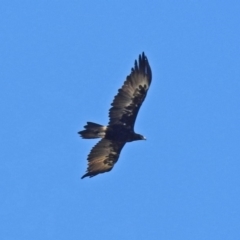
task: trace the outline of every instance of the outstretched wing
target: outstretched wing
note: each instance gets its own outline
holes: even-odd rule
[[[113,141],[106,139],[102,139],[93,147],[89,155],[88,156],[88,165],[87,172],[86,174],[82,176],[82,178],[87,177],[87,176],[92,177],[100,173],[108,172],[112,169],[114,165],[117,161],[119,157],[121,150],[125,144],[125,142],[119,142]]]
[[[135,65],[133,69],[132,67],[131,73],[127,78],[123,85],[121,89],[118,90],[118,94],[115,97],[111,105],[112,105],[109,111],[109,125],[118,124],[122,124],[127,126],[132,129],[134,128],[134,124],[139,110],[147,94],[147,92],[150,86],[152,77],[150,65],[149,64],[147,58],[143,52],[141,56],[140,54],[138,63],[135,59]]]

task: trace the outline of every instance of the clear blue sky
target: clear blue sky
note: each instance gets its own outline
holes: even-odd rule
[[[185,240],[240,239],[240,36],[240,1],[207,1],[203,0],[167,1],[12,1],[2,0],[0,8],[0,137],[0,240],[46,240],[50,239],[65,240],[86,239],[123,240],[144,239]],[[151,88],[137,118],[135,130],[147,137],[147,141],[140,141],[127,144],[122,151],[119,161],[111,172],[93,178],[79,179],[85,172],[87,164],[86,157],[97,140],[83,140],[77,134],[89,120],[105,125],[108,121],[108,111],[112,100],[128,74],[135,60],[144,50],[152,67],[153,77]]]

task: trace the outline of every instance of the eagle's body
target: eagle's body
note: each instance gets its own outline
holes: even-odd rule
[[[141,105],[145,98],[151,82],[152,76],[150,67],[146,57],[143,52],[139,57],[139,62],[135,61],[135,65],[130,74],[127,78],[122,87],[118,92],[113,101],[112,106],[109,111],[109,121],[108,126],[103,126],[95,123],[89,122],[84,126],[85,130],[78,132],[84,139],[102,138],[92,149],[88,157],[88,166],[87,173],[82,178],[89,176],[92,177],[100,173],[103,173],[111,170],[118,159],[121,151],[126,142],[146,139],[143,136],[134,132],[134,124]]]

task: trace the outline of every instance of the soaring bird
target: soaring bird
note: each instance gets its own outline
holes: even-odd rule
[[[144,52],[139,57],[138,61],[136,60],[130,74],[127,77],[123,85],[119,90],[112,103],[109,112],[109,122],[107,126],[105,126],[91,122],[89,122],[84,126],[84,130],[78,132],[83,139],[88,139],[101,138],[101,140],[93,147],[88,156],[88,167],[86,172],[81,178],[96,176],[98,174],[110,171],[118,160],[121,151],[125,144],[128,142],[139,140],[143,140],[147,139],[143,136],[134,132],[134,125],[139,110],[146,96],[151,83],[152,75],[150,66],[147,58]]]

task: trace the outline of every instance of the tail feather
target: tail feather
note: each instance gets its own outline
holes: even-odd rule
[[[85,130],[83,130],[78,132],[81,136],[82,138],[87,139],[100,138],[104,138],[107,127],[102,125],[91,122],[87,122],[87,125],[84,126]]]

